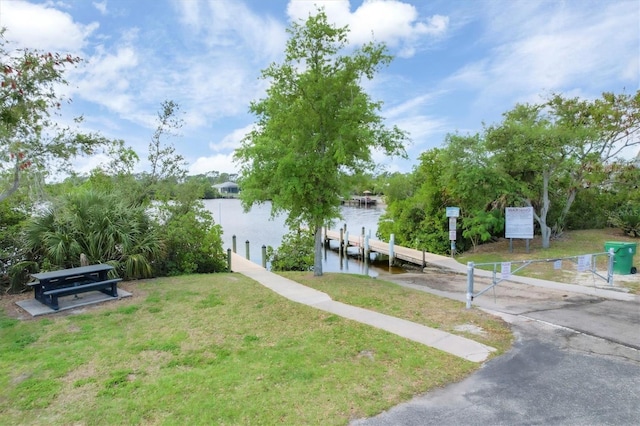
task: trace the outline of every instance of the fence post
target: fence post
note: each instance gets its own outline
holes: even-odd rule
[[[266,270],[266,263],[267,265],[266,258],[266,245],[263,245],[262,248],[262,265]]]
[[[232,267],[231,263],[232,253],[230,248],[228,248],[227,251],[227,256],[228,272],[232,272]]]
[[[250,244],[249,240],[246,240],[245,246],[246,252],[246,259],[249,260],[250,260]]]
[[[614,248],[610,247],[608,253],[608,263],[607,280],[609,285],[613,287],[613,282],[614,276],[613,278],[614,257]]]
[[[232,248],[234,253],[238,252],[236,250],[236,235],[233,235],[232,238]]]
[[[474,266],[474,262],[467,262],[467,283],[466,304],[466,308],[470,310],[471,306],[473,295],[473,286]]]

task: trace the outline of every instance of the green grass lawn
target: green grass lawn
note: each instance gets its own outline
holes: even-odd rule
[[[78,314],[56,314],[29,320],[17,320],[0,311],[0,424],[74,424],[319,424],[326,425],[347,424],[351,419],[372,416],[419,393],[462,379],[480,366],[473,363],[374,328],[286,300],[244,276],[236,274],[214,274],[168,278],[123,284],[135,296],[97,306]],[[448,330],[460,323],[471,323],[489,332],[479,340],[503,351],[512,339],[505,324],[477,310],[465,311],[463,306],[426,295],[377,280],[331,273],[322,284],[324,291],[339,292],[340,286],[348,287],[349,298],[364,300],[367,307]]]

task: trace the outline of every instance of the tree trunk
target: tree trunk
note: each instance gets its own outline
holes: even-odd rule
[[[560,216],[556,222],[554,226],[554,231],[556,234],[560,234],[562,230],[563,230],[565,226],[566,218],[575,199],[577,194],[577,188],[572,188],[568,193],[564,208],[563,209]]]
[[[551,228],[547,224],[546,218],[550,207],[550,203],[548,191],[550,177],[550,173],[547,169],[543,173],[543,203],[541,211],[538,220],[541,230],[542,244],[542,248],[549,248],[550,244]]]
[[[315,229],[314,254],[315,252],[314,259],[314,276],[323,276],[322,265],[322,249],[323,245],[322,236],[322,226],[316,226]]]

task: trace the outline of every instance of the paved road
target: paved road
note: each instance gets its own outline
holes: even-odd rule
[[[640,305],[636,302],[623,302],[507,284],[486,297],[475,300],[474,304],[500,315],[511,324],[517,339],[509,353],[488,362],[477,372],[463,381],[413,399],[373,418],[354,421],[353,425],[627,425],[640,424],[640,318]],[[447,285],[441,280],[429,280],[419,274],[407,274],[390,278],[400,284],[464,301],[464,284],[452,279]]]

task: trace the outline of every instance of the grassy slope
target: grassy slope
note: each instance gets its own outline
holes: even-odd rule
[[[167,278],[128,284],[135,297],[107,303],[77,315],[58,314],[20,322],[0,312],[0,417],[5,424],[346,424],[350,419],[374,415],[417,394],[462,378],[480,366],[373,328],[284,299],[247,278],[236,274],[216,274]],[[366,300],[376,295],[372,308],[449,330],[459,323],[471,323],[491,332],[482,342],[504,350],[512,339],[506,325],[476,310],[464,311],[459,303],[443,308],[445,301],[370,279],[334,273],[323,286],[337,290],[346,286],[351,298]]]

